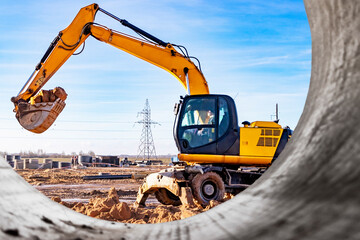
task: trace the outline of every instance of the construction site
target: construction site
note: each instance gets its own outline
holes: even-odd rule
[[[70,158],[32,158],[19,155],[5,155],[4,158],[15,171],[37,190],[52,200],[79,213],[92,217],[109,221],[140,224],[170,222],[187,218],[208,210],[213,207],[233,197],[230,193],[215,200],[211,200],[207,206],[202,205],[196,201],[191,201],[181,205],[177,204],[170,204],[162,199],[158,193],[152,194],[147,200],[147,205],[140,207],[136,204],[137,195],[140,188],[149,174],[155,174],[179,163],[176,156],[157,157],[151,129],[151,124],[158,124],[151,119],[151,112],[149,102],[146,98],[145,107],[140,113],[144,118],[136,123],[142,124],[142,132],[137,156],[128,157],[108,156],[75,155]]]
[[[180,96],[173,109],[175,116],[171,131],[178,154],[170,154],[163,158],[157,156],[151,128],[160,123],[152,119],[148,98],[141,113],[142,120],[135,122],[143,127],[137,155],[97,155],[89,149],[89,154],[76,154],[63,158],[10,154],[0,155],[0,239],[185,239],[331,239],[359,239],[360,233],[359,181],[360,131],[355,127],[360,120],[360,87],[360,1],[305,0],[304,4],[311,33],[311,78],[305,106],[295,130],[279,120],[277,103],[275,119],[240,120],[237,110],[244,106],[256,106],[250,101],[236,101],[237,95],[213,94],[202,70],[199,59],[190,55],[184,46],[161,40],[138,26],[114,15],[95,3],[81,8],[68,26],[58,33],[27,80],[11,98],[14,115],[23,137],[32,140],[57,128],[56,122],[66,105],[75,101],[62,86],[45,90],[44,86],[72,55],[80,54],[88,38],[99,44],[107,44],[165,71],[178,81],[187,94]],[[95,22],[95,16],[99,14],[118,24],[137,35],[129,35]],[[111,102],[107,102],[103,106],[112,112]],[[51,146],[45,140],[42,145]],[[281,23],[290,19],[281,18]],[[271,83],[261,87],[270,87]]]
[[[133,157],[76,155],[67,158],[31,158],[18,155],[5,155],[4,158],[13,169],[37,190],[52,200],[75,211],[91,217],[110,221],[139,224],[169,222],[186,218],[208,210],[226,199],[211,202],[208,206],[204,207],[199,204],[169,206],[161,204],[155,195],[149,197],[146,207],[139,208],[135,202],[139,188],[143,183],[146,176],[160,171],[176,164],[178,160],[175,156],[166,158],[157,156],[150,126],[157,123],[151,120],[151,112],[149,102],[146,98],[145,107],[140,113],[144,118],[136,123],[143,125],[137,157]]]
[[[58,34],[17,96],[11,98],[14,108],[15,116],[22,128],[32,133],[42,134],[50,128],[65,108],[68,97],[67,91],[62,86],[47,90],[42,88],[73,54],[77,49],[90,37],[115,47],[169,72],[182,84],[187,93],[179,99],[174,108],[175,119],[173,127],[173,136],[178,152],[168,168],[151,168],[145,173],[132,168],[125,175],[123,171],[113,170],[117,173],[112,175],[109,171],[103,172],[97,167],[123,168],[135,165],[139,167],[163,164],[157,158],[151,130],[152,125],[160,124],[151,118],[151,111],[148,99],[146,99],[145,106],[140,113],[142,120],[135,122],[142,125],[142,131],[138,155],[141,160],[133,162],[109,156],[73,156],[70,162],[62,162],[44,159],[40,166],[37,159],[19,159],[15,156],[7,162],[29,181],[49,180],[49,182],[60,181],[50,187],[46,181],[37,183],[37,189],[58,202],[86,215],[108,220],[125,220],[129,222],[152,223],[179,220],[208,209],[238,194],[253,184],[274,163],[289,141],[293,133],[291,127],[279,125],[278,111],[274,121],[255,120],[251,122],[238,120],[236,103],[231,96],[222,94],[210,94],[208,83],[202,71],[199,59],[192,57],[184,46],[165,42],[124,19],[120,19],[97,4],[91,4],[80,9],[71,24]],[[97,176],[91,175],[82,176],[83,180],[100,180],[100,185],[89,184],[94,188],[87,191],[74,192],[62,198],[63,187],[67,189],[85,189],[81,182],[80,187],[56,185],[69,178],[71,182],[77,181],[80,176],[88,172],[80,170],[96,167]],[[131,30],[142,38],[128,35],[94,23],[96,13],[101,13]],[[95,195],[90,198],[80,198],[81,202],[71,201],[87,194],[91,195],[96,190],[107,188],[101,183],[101,179],[112,180],[117,179],[131,179],[110,189],[105,200]],[[136,197],[132,203],[133,208],[132,212],[126,202],[119,202],[119,196],[133,195],[137,188]],[[167,206],[157,206],[153,211],[153,195],[160,204]],[[23,172],[18,169],[36,169]],[[54,168],[61,169],[54,173]],[[69,168],[74,171],[64,171]],[[107,192],[100,192],[103,196]]]
[[[128,223],[137,223],[141,224],[166,222],[178,220],[186,218],[208,210],[221,202],[213,201],[206,209],[199,205],[195,206],[169,206],[159,203],[154,196],[149,197],[146,208],[135,208],[134,204],[138,190],[143,181],[144,177],[149,173],[153,173],[165,168],[164,166],[147,167],[110,168],[84,169],[41,169],[35,170],[25,169],[16,171],[21,176],[36,189],[52,200],[73,210],[88,216],[105,220]]]

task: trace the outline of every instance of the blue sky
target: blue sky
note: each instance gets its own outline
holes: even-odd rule
[[[141,126],[133,123],[140,120],[136,114],[143,109],[146,98],[150,102],[153,120],[162,124],[152,129],[157,154],[176,154],[177,150],[172,135],[174,103],[178,102],[179,96],[187,94],[180,83],[168,73],[163,70],[92,38],[88,38],[84,52],[80,55],[71,57],[43,88],[50,89],[61,85],[69,94],[66,107],[53,126],[43,134],[34,134],[22,129],[14,117],[13,108],[10,98],[15,96],[28,78],[58,32],[67,27],[81,8],[92,3],[88,1],[47,1],[43,0],[31,1],[21,1],[4,0],[0,14],[0,83],[0,151],[14,152],[42,149],[46,152],[87,152],[91,150],[98,154],[136,154],[140,140]],[[163,0],[153,1],[140,0],[124,1],[97,1],[100,7],[128,21],[165,41],[186,46],[190,54],[200,59],[203,72],[208,82],[211,93],[226,94],[234,97],[237,106],[239,121],[274,120],[275,104],[279,102],[280,114],[280,124],[289,126],[294,129],[303,109],[309,84],[311,65],[311,37],[303,2],[298,0],[280,1],[255,0],[233,1],[207,1],[203,0],[167,1]],[[109,27],[135,36],[136,34],[127,29],[114,20],[99,12],[94,21]]]

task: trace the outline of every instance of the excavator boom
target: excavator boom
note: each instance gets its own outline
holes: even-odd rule
[[[203,75],[194,64],[194,63],[175,50],[173,46],[169,44],[165,47],[138,39],[115,31],[102,26],[99,26],[94,24],[90,26],[91,35],[97,39],[111,45],[148,62],[165,70],[174,76],[188,91],[189,95],[209,94],[207,83]],[[186,82],[188,77],[191,81]]]
[[[17,96],[11,99],[15,106],[16,117],[22,127],[30,131],[36,133],[41,133],[47,130],[57,118],[65,106],[64,98],[53,98],[53,101],[49,100],[39,102],[33,101],[36,96],[43,93],[39,92],[46,83],[56,72],[74,53],[85,41],[90,35],[99,40],[109,44],[165,70],[172,74],[187,90],[189,95],[208,94],[209,92],[207,83],[202,73],[196,65],[192,62],[187,54],[183,54],[177,51],[172,44],[166,43],[135,26],[123,19],[121,19],[102,9],[96,4],[92,4],[81,9],[72,22],[67,28],[59,32],[36,67],[34,71]],[[98,10],[117,20],[123,25],[132,29],[149,40],[148,41],[124,34],[101,25],[94,22],[95,16]]]

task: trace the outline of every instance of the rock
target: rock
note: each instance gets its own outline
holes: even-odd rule
[[[109,213],[114,219],[119,220],[126,220],[130,218],[131,218],[131,211],[129,207],[126,203],[122,202],[120,202],[112,207]]]
[[[91,217],[95,217],[99,215],[101,213],[99,211],[95,209],[96,210],[92,210],[88,211],[88,214],[87,215]]]
[[[119,203],[116,205],[118,209],[121,209],[120,212],[123,218],[123,220],[127,220],[127,219],[131,218],[132,214],[132,213],[128,205],[124,202],[120,203]]]
[[[64,101],[66,100],[67,96],[67,95],[64,89],[60,87],[57,87],[52,90],[40,90],[40,92],[35,96],[30,98],[30,104],[32,104],[44,102],[53,102],[58,98],[59,98]]]
[[[117,204],[117,202],[115,202],[113,198],[107,197],[109,198],[104,199],[102,202],[102,206],[104,206],[108,208],[112,208],[113,206]],[[117,201],[119,202],[118,198]]]
[[[100,214],[96,217],[104,220],[108,220],[112,221],[113,219],[113,218],[110,214],[109,212],[100,212]]]
[[[78,203],[74,202],[76,203],[71,203],[62,201],[58,203],[62,205],[63,205],[69,208],[72,208]]]
[[[89,204],[94,205],[95,203],[96,202],[100,199],[98,198],[90,198],[89,201],[88,205]]]
[[[75,207],[79,208],[84,206],[85,205],[81,202],[79,202],[73,207]]]
[[[67,97],[67,94],[64,89],[60,87],[57,87],[53,89],[53,92],[56,97],[62,99],[60,100],[65,101]]]
[[[56,99],[56,97],[53,91],[49,91],[49,100],[50,102],[54,102]]]
[[[111,207],[103,206],[100,208],[99,207],[99,211],[102,212],[109,212],[111,209]]]
[[[50,102],[50,90],[41,90],[39,93],[40,96],[42,96],[42,102]]]
[[[72,211],[73,210],[77,212],[84,213],[86,209],[85,205],[82,203],[81,202],[77,203],[74,207],[73,205]]]
[[[56,202],[59,203],[61,202],[61,198],[57,196],[56,197],[52,197],[51,200]]]
[[[36,95],[35,97],[31,97],[30,100],[30,104],[32,104],[33,106],[33,104],[42,102],[42,96],[40,95]]]
[[[113,187],[109,190],[108,197],[108,198],[112,198],[115,202],[116,204],[119,203],[119,198],[116,190],[115,187]]]
[[[99,208],[103,206],[103,201],[106,200],[101,198],[95,197],[97,198],[91,198],[89,201],[89,205],[90,205],[95,208]]]

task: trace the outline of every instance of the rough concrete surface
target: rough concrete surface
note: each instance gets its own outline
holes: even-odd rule
[[[360,130],[358,126],[360,116],[360,0],[305,0],[312,35],[313,51],[311,83],[305,107],[294,136],[281,156],[259,181],[235,198],[216,207],[207,212],[179,221],[157,224],[132,224],[114,223],[88,217],[55,203],[35,190],[10,168],[2,157],[0,164],[0,239],[9,239],[13,236],[17,238],[38,239],[258,239],[360,239],[360,140]]]

